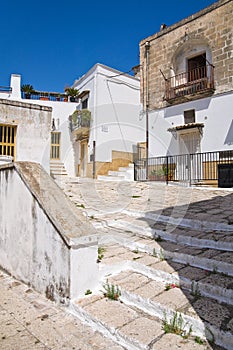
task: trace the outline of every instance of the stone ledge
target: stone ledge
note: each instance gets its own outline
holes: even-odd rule
[[[17,162],[12,166],[7,165],[6,168],[14,167],[19,175],[30,191],[36,199],[43,210],[62,237],[62,238],[69,247],[74,247],[76,248],[81,245],[91,245],[97,241],[96,229],[86,220],[81,210],[78,209],[63,192],[54,181],[38,163],[26,162]]]

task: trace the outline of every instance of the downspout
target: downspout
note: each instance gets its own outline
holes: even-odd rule
[[[96,177],[96,149],[97,131],[97,73],[96,71],[94,78],[94,97],[93,106],[94,104],[93,113],[93,126],[94,130],[93,131],[93,167],[92,171],[93,179],[97,178]]]
[[[146,180],[150,179],[149,178],[148,170],[149,154],[149,55],[150,43],[148,40],[145,44],[145,49],[146,67]]]

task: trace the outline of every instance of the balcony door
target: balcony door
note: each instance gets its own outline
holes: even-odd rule
[[[191,82],[202,79],[207,77],[206,62],[206,55],[204,52],[203,54],[193,57],[187,60],[188,70],[188,82]]]

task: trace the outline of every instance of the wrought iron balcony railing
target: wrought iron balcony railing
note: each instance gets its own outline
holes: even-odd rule
[[[214,92],[214,67],[211,65],[207,65],[205,66],[199,67],[190,71],[181,73],[170,78],[166,79],[166,85],[165,98],[168,102],[172,102],[174,100],[190,95],[207,92]]]
[[[12,91],[12,88],[10,87],[0,86],[0,92],[9,93],[13,92]]]
[[[68,101],[68,97],[67,94],[60,93],[54,92],[44,92],[35,90],[31,93],[28,94],[24,92],[21,93],[23,99],[43,100],[50,101],[61,101],[66,102]]]
[[[70,121],[71,131],[76,131],[76,133],[84,131],[89,130],[91,121],[91,112],[88,110],[86,109],[82,109],[84,110],[76,110],[70,117]]]

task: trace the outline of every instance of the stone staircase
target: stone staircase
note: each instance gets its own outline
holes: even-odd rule
[[[193,349],[206,350],[233,349],[233,225],[228,214],[232,216],[232,211],[223,210],[224,206],[228,208],[232,200],[232,194],[227,195],[215,190],[192,190],[195,201],[186,208],[185,202],[174,212],[166,205],[164,210],[157,214],[156,210],[139,210],[146,207],[144,196],[148,190],[145,184],[138,184],[138,189],[129,193],[132,199],[126,208],[118,212],[102,212],[95,209],[77,193],[77,186],[72,184],[64,185],[64,189],[70,197],[84,212],[96,228],[99,235],[100,256],[99,260],[100,282],[96,290],[88,291],[86,296],[72,301],[70,308],[71,313],[90,325],[95,330],[125,349],[134,350],[138,349],[155,350],[169,349],[176,350],[189,350]],[[176,187],[164,187],[165,194],[159,184],[150,189],[150,206],[161,208],[161,203],[158,196],[165,197],[173,203],[177,191]],[[119,299],[113,300],[106,297],[107,286],[113,295],[118,293]],[[109,199],[113,196],[113,185],[111,183]],[[189,189],[183,189],[184,199],[188,194]],[[94,184],[100,192],[101,182]],[[106,193],[106,183],[103,187],[103,194]],[[85,188],[78,187],[82,194]],[[180,217],[185,208],[186,214]],[[205,202],[199,202],[202,197]]]
[[[198,227],[191,230],[187,225],[174,225],[147,218],[143,221],[132,212],[132,216],[125,214],[124,220],[111,220],[110,217],[102,223],[102,230],[104,234],[100,240],[101,247],[105,249],[100,263],[100,267],[102,291],[73,302],[73,312],[97,329],[127,349],[166,349],[172,338],[171,349],[233,349],[233,267],[232,263],[233,255],[232,237],[233,233],[230,229],[218,231],[206,228],[202,229]],[[175,321],[178,316],[183,333],[187,335],[191,332],[187,339],[165,332],[166,328]],[[115,289],[119,286],[121,295],[118,301],[109,300],[103,295],[104,290],[102,286],[107,284]],[[95,223],[100,233],[101,221]]]
[[[105,176],[103,175],[98,175],[98,177],[97,179],[101,181],[116,181],[134,181],[134,164],[131,163],[127,166],[129,167],[119,167],[118,171],[113,171],[109,170],[108,173],[109,174]]]
[[[65,168],[64,163],[63,163],[59,161],[54,160],[50,160],[50,175],[55,179],[66,176],[68,175]]]

